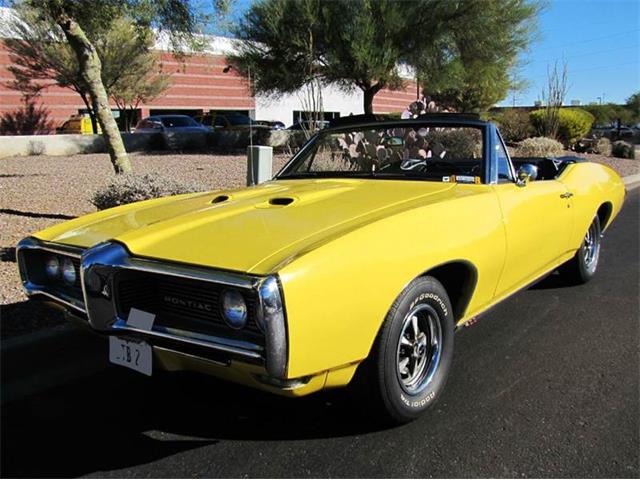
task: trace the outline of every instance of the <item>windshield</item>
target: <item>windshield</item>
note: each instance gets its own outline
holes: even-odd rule
[[[325,177],[366,177],[408,179],[422,179],[447,182],[481,183],[483,162],[483,136],[480,128],[465,126],[438,126],[426,124],[397,127],[379,126],[338,132],[322,133],[306,148],[279,174],[278,178]]]
[[[197,122],[190,117],[186,116],[167,116],[165,117],[161,117],[161,121],[164,127],[170,128],[173,127],[180,127],[199,126]]]

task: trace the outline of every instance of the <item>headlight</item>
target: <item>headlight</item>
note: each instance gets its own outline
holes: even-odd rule
[[[246,325],[247,317],[247,307],[244,299],[241,293],[236,290],[229,289],[223,292],[222,301],[222,305],[223,315],[226,322],[231,328],[240,329]]]
[[[51,256],[47,259],[45,268],[47,277],[51,279],[59,278],[60,273],[60,264],[58,258],[55,256]]]
[[[75,284],[76,280],[76,271],[74,266],[71,260],[65,257],[62,264],[62,275],[65,282],[71,285]]]

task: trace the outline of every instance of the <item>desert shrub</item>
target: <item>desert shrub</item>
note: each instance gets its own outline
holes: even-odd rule
[[[563,145],[556,140],[545,137],[535,137],[526,139],[519,143],[515,153],[515,157],[549,157],[561,155],[563,151]]]
[[[589,133],[594,121],[594,116],[590,113],[584,110],[575,108],[561,108],[558,112],[558,139],[566,145],[572,145]],[[545,124],[546,114],[545,109],[540,109],[532,112],[529,115],[531,123],[535,132],[540,136],[545,130]]]
[[[12,112],[5,112],[0,118],[0,134],[5,135],[35,135],[48,134],[54,130],[53,123],[49,117],[49,111],[41,105],[37,105],[32,99],[26,98],[23,102],[23,106]]]
[[[501,133],[505,141],[509,143],[518,142],[523,140],[531,134],[532,128],[529,115],[526,111],[517,109],[508,109],[495,115],[492,120],[498,124]]]
[[[139,201],[166,196],[203,191],[207,190],[206,186],[196,183],[184,183],[173,180],[147,174],[143,175],[128,174],[116,176],[108,185],[99,189],[92,195],[91,202],[95,205],[98,210],[101,210]]]
[[[426,142],[434,156],[440,156],[444,151],[451,158],[477,158],[483,154],[479,150],[482,144],[481,133],[478,129],[464,128],[462,129],[449,129],[442,131],[433,130],[429,131],[425,137]]]
[[[614,157],[630,159],[635,159],[635,149],[633,145],[629,143],[622,141],[615,141],[612,146],[612,153]]]
[[[598,139],[593,151],[598,154],[606,156],[610,156],[612,152],[612,145],[609,139],[605,137],[602,137]]]
[[[593,137],[589,138],[584,138],[580,140],[575,144],[574,148],[576,152],[583,153],[592,153],[599,154],[607,156],[611,156],[611,143],[609,139],[605,137]]]

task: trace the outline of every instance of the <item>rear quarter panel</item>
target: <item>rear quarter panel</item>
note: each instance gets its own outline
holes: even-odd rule
[[[612,169],[604,165],[590,162],[570,164],[558,179],[566,185],[570,192],[574,194],[572,198],[572,205],[574,213],[574,226],[571,236],[569,247],[574,250],[580,246],[587,230],[598,210],[604,204],[608,202],[611,206],[611,214],[606,225],[602,225],[603,230],[607,228],[618,214],[624,202],[625,192],[624,183],[618,174]]]
[[[457,185],[447,200],[413,208],[363,226],[300,255],[282,268],[279,272],[283,287],[288,322],[289,348],[289,377],[294,378],[358,362],[366,357],[391,305],[409,282],[431,268],[455,260],[465,260],[477,268],[477,287],[466,312],[476,311],[491,301],[505,258],[505,241],[500,209],[495,195],[489,185]]]

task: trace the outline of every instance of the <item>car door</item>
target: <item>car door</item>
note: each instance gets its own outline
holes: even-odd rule
[[[503,270],[495,292],[498,297],[524,286],[553,267],[568,250],[569,240],[573,225],[573,220],[570,195],[567,188],[559,181],[554,179],[538,179],[521,186],[516,182],[515,171],[502,141],[496,132],[494,151],[498,165],[498,178],[494,188],[501,207],[505,231],[507,250]]]

